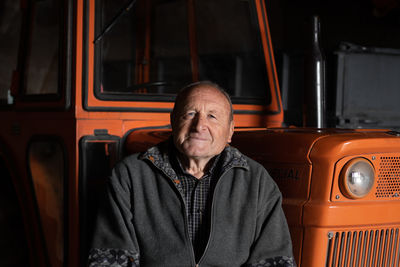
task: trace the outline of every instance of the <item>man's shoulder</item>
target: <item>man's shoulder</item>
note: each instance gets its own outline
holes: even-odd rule
[[[230,146],[225,149],[226,153],[230,154],[230,158],[235,161],[238,162],[244,166],[249,169],[263,169],[265,170],[264,166],[257,161],[251,158],[244,154],[238,149],[232,146]]]
[[[256,159],[251,158],[241,152],[236,148],[230,146],[230,150],[234,153],[244,162],[246,162],[247,170],[249,170],[253,178],[256,176],[260,178],[263,181],[270,185],[275,185],[275,182],[263,164]]]
[[[165,142],[161,142],[161,143],[155,145],[149,148],[145,151],[139,152],[125,156],[115,165],[115,168],[124,168],[128,167],[128,168],[132,167],[147,166],[147,162],[149,161],[153,162],[153,164],[159,161],[164,161],[165,159],[165,154],[168,149],[167,146],[169,145]]]
[[[131,154],[124,157],[117,162],[114,167],[114,170],[118,170],[127,169],[137,166],[138,164],[142,164],[143,160],[140,159],[140,155],[143,153],[133,153],[135,154]]]

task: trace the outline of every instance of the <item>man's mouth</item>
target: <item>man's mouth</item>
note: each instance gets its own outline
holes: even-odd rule
[[[190,135],[186,138],[188,139],[200,141],[208,141],[208,138],[206,137],[204,137],[196,135]]]

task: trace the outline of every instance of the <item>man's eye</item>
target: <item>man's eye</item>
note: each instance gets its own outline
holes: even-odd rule
[[[195,112],[187,112],[185,115],[186,118],[190,118],[195,116]]]
[[[207,115],[211,118],[216,119],[216,116],[212,114]]]

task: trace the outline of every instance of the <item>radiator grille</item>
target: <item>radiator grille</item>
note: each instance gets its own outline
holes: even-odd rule
[[[380,161],[379,168],[377,174],[378,177],[377,181],[376,192],[375,194],[377,198],[399,197],[400,191],[400,157],[380,157]]]
[[[360,231],[338,232],[330,232],[329,236],[326,267],[395,267],[399,266],[399,228],[393,228],[391,229],[384,229]]]

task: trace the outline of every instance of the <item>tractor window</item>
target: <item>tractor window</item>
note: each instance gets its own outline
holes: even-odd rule
[[[0,76],[0,105],[7,104],[13,104],[11,93],[12,72],[17,69],[17,63],[19,39],[21,24],[21,18],[20,5],[19,1],[11,0],[4,0],[0,2]]]
[[[58,141],[52,140],[40,141],[35,141],[30,144],[28,153],[29,167],[41,221],[41,223],[51,266],[62,266],[64,258],[64,190],[65,163],[64,152],[62,145]]]
[[[230,93],[234,99],[239,97],[244,98],[253,98],[255,97],[263,99],[264,103],[267,96],[266,77],[266,70],[265,63],[259,40],[254,22],[255,13],[253,15],[249,1],[227,0],[221,0],[217,1],[195,1],[197,41],[197,51],[199,59],[199,72],[201,80],[205,79],[212,80],[230,89]]]
[[[159,100],[171,101],[179,89],[185,84],[200,80],[211,80],[225,88],[232,97],[234,103],[268,104],[270,100],[266,68],[255,9],[253,1],[233,0],[203,0],[199,1],[189,0],[156,0],[150,1],[140,0],[134,1],[96,0],[95,56],[95,93],[100,99],[131,100],[150,100],[157,96]]]
[[[58,83],[59,70],[60,32],[60,21],[63,16],[59,13],[62,12],[61,6],[63,1],[53,0],[43,0],[39,1],[29,1],[29,16],[26,18],[30,21],[26,24],[30,26],[30,37],[26,44],[26,57],[24,79],[24,91],[26,95],[53,95],[58,93],[59,88]]]

